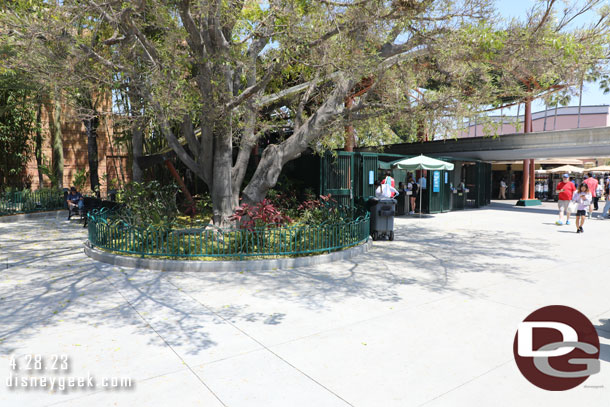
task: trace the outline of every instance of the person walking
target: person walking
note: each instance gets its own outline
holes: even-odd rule
[[[565,224],[568,225],[570,224],[569,220],[570,214],[569,208],[569,204],[573,197],[573,195],[576,190],[575,186],[570,180],[569,174],[564,174],[562,182],[558,183],[557,188],[557,192],[559,195],[558,200],[559,216],[559,220],[555,222],[558,225],[563,225],[564,212],[566,216],[566,220]]]
[[[500,181],[500,186],[499,199],[505,200],[506,198],[506,193],[507,185],[503,177]]]
[[[576,233],[584,233],[583,225],[587,216],[587,210],[590,206],[592,201],[592,194],[590,193],[589,186],[587,183],[584,182],[579,185],[578,191],[575,191],[571,202],[575,202],[577,206],[576,209],[576,226],[577,230]]]
[[[590,195],[591,194],[592,198],[589,209],[588,210],[588,217],[591,218],[593,210],[594,210],[594,199],[596,198],[596,194],[598,183],[597,179],[594,178],[592,172],[589,172],[584,178],[583,183],[587,184]],[[595,205],[595,210],[598,210],[597,205]]]

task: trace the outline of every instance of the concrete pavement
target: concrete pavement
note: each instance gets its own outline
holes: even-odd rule
[[[542,403],[610,405],[610,304],[607,249],[610,221],[587,220],[584,235],[576,234],[573,226],[555,227],[555,204],[546,204],[541,207],[513,208],[514,201],[503,201],[484,209],[441,214],[425,218],[397,218],[395,242],[376,242],[369,253],[350,260],[304,268],[258,272],[162,272],[121,268],[98,263],[83,255],[84,229],[75,223],[53,218],[21,220],[0,225],[0,406],[372,406],[528,406]],[[601,371],[574,390],[547,393],[523,379],[513,360],[512,345],[517,325],[536,308],[560,303],[580,310],[597,326],[601,344]],[[33,371],[37,377],[95,377],[97,387],[64,391],[7,387],[6,380],[12,375],[26,376]],[[67,355],[69,371],[49,371],[53,355]],[[27,354],[43,356],[41,370],[25,371]],[[102,388],[104,379],[131,379],[128,388]],[[12,356],[19,362],[16,370],[11,367]]]

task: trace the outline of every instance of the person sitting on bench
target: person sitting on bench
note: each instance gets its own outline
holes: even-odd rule
[[[70,219],[72,212],[78,209],[80,210],[84,208],[84,198],[77,190],[73,185],[70,189],[70,192],[67,197],[67,201],[69,213],[68,219]]]

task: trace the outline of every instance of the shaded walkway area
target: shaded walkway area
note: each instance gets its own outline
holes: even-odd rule
[[[205,406],[414,406],[529,405],[551,401],[559,406],[580,403],[599,405],[610,397],[610,297],[607,290],[610,267],[604,263],[610,221],[592,220],[585,223],[586,234],[578,235],[569,227],[555,227],[555,204],[532,208],[513,208],[510,202],[496,202],[484,209],[447,213],[424,218],[396,218],[396,241],[378,241],[368,254],[346,261],[306,268],[265,272],[173,273],[119,268],[95,262],[83,255],[82,244],[87,234],[79,225],[58,219],[33,219],[0,225],[0,406],[164,406],[168,405]],[[573,391],[556,394],[536,389],[521,376],[512,359],[512,344],[517,325],[534,309],[551,304],[564,304],[581,310],[597,326],[602,346],[602,371]],[[41,389],[8,389],[5,380],[11,372],[10,357],[22,362],[27,354],[68,355],[71,369],[66,376],[125,377],[133,379],[132,389],[109,390],[101,388],[57,392]]]

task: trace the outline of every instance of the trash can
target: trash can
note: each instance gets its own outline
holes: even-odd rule
[[[370,215],[370,227],[372,239],[377,240],[383,237],[387,237],[390,241],[394,240],[394,233],[393,229],[394,225],[394,217],[396,213],[396,207],[397,203],[396,199],[388,198],[382,198],[380,199],[374,198],[369,199]]]

